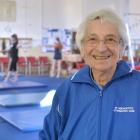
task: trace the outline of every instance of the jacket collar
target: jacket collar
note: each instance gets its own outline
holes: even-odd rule
[[[89,66],[87,64],[86,66],[76,73],[71,77],[71,81],[74,82],[86,83],[93,84],[93,80],[91,79],[93,79],[90,73],[90,69],[91,70]],[[132,70],[125,61],[119,61],[117,65],[116,71],[115,72],[112,78],[112,80],[114,80],[121,77],[126,75],[132,72]]]

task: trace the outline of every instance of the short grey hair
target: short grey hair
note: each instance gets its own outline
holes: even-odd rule
[[[82,42],[85,36],[86,31],[88,23],[91,21],[101,18],[104,20],[108,21],[114,24],[118,29],[120,37],[123,43],[122,47],[124,47],[124,48],[129,45],[129,39],[126,26],[125,23],[122,18],[118,16],[113,10],[109,9],[110,10],[106,9],[101,9],[103,10],[99,10],[95,12],[94,12],[88,16],[87,17],[80,25],[78,29],[77,30],[76,39],[76,43],[79,48],[83,47],[82,46]]]

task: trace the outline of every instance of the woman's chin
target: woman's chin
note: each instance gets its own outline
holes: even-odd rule
[[[103,72],[109,71],[108,72],[112,70],[112,68],[111,67],[106,65],[98,66],[97,65],[92,68],[92,69],[96,71]]]

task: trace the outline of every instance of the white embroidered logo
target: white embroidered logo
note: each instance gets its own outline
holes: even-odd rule
[[[135,112],[135,111],[134,107],[129,107],[125,106],[127,107],[114,107],[114,110],[112,111],[117,112]]]

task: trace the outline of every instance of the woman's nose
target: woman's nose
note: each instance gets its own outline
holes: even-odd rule
[[[108,50],[107,49],[107,47],[104,41],[105,40],[100,40],[98,43],[98,45],[96,47],[97,50],[101,52],[104,51]]]

